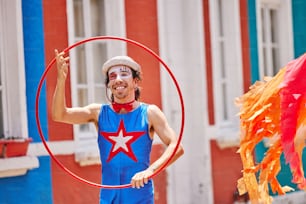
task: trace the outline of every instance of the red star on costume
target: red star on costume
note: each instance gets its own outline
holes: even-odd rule
[[[115,156],[120,152],[124,153],[129,157],[137,163],[137,159],[130,145],[134,142],[141,136],[146,132],[144,131],[126,132],[126,131],[123,120],[120,120],[120,123],[117,132],[112,133],[110,132],[105,132],[101,131],[100,134],[107,140],[111,143],[112,143],[112,147],[109,155],[107,161],[108,162]]]

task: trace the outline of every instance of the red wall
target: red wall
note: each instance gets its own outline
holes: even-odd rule
[[[66,1],[60,0],[44,0],[43,3],[44,28],[45,46],[45,55],[46,65],[48,65],[54,57],[54,49],[62,50],[68,46],[67,16],[66,15]],[[72,126],[54,122],[53,121],[50,114],[48,114],[48,130],[49,140],[68,140],[73,139],[72,130]],[[51,113],[51,104],[57,77],[56,72],[56,68],[57,67],[53,66],[48,73],[46,78],[47,86],[47,101],[48,113]],[[69,76],[66,85],[66,90],[67,96],[70,96],[70,80]],[[67,106],[71,105],[71,97],[66,97]],[[59,129],[61,130],[61,134],[57,134]]]
[[[99,203],[99,195],[100,189],[96,187],[84,183],[74,178],[64,171],[57,166],[56,164],[52,163],[52,172],[53,194],[53,204],[60,204],[71,203],[75,204],[92,203]],[[67,168],[72,172],[78,176],[91,182],[95,183],[100,184],[101,180],[100,172],[101,172],[101,165],[95,165],[82,167],[77,164],[74,160],[74,155],[69,156],[56,156],[57,159]]]
[[[152,50],[157,54],[159,54],[158,30],[157,19],[157,4],[156,0],[148,0],[144,1],[134,0],[125,0],[126,9],[126,28],[127,38],[131,39],[143,44]],[[161,92],[159,62],[153,56],[142,49],[128,43],[128,54],[141,64],[143,72],[143,77],[142,86],[143,90],[141,94],[141,100],[149,103],[153,103],[161,107]]]
[[[203,39],[204,37],[205,56],[206,68],[205,66],[206,72],[206,76],[207,96],[207,105],[208,119],[209,125],[215,125],[214,108],[213,85],[213,70],[212,59],[211,36],[210,25],[209,4],[209,0],[203,0],[203,22],[204,34]]]
[[[238,147],[220,149],[216,141],[212,140],[210,143],[211,147],[211,153],[212,169],[213,181],[214,203],[219,204],[232,204],[234,199],[234,194],[236,190],[237,181],[242,175],[241,171],[242,169],[242,165],[239,153],[237,153]]]
[[[248,20],[249,22],[248,7],[247,0],[241,0],[240,3],[240,16],[241,44],[242,55],[243,75],[243,82],[244,92],[248,91],[251,84],[251,73],[250,66],[251,68],[250,59],[250,52],[249,37],[249,33]]]

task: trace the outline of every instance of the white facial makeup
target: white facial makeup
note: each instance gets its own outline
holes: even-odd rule
[[[126,66],[122,65],[118,65],[120,66],[115,66],[111,68],[110,69],[108,73],[108,76],[110,81],[113,80],[117,79],[119,77],[121,79],[127,79],[131,77],[132,77],[132,72],[130,68]]]

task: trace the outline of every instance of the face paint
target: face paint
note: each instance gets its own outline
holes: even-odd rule
[[[126,66],[122,65],[118,65],[120,66],[115,66],[110,69],[108,73],[108,76],[110,81],[113,80],[117,79],[119,77],[121,79],[127,79],[131,77],[132,77],[132,72],[130,68]]]

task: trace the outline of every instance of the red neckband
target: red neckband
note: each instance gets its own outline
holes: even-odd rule
[[[126,103],[122,104],[114,102],[113,101],[112,106],[115,112],[119,113],[122,109],[127,110],[125,111],[129,112],[133,110],[133,104],[135,101],[134,99],[133,101]]]

